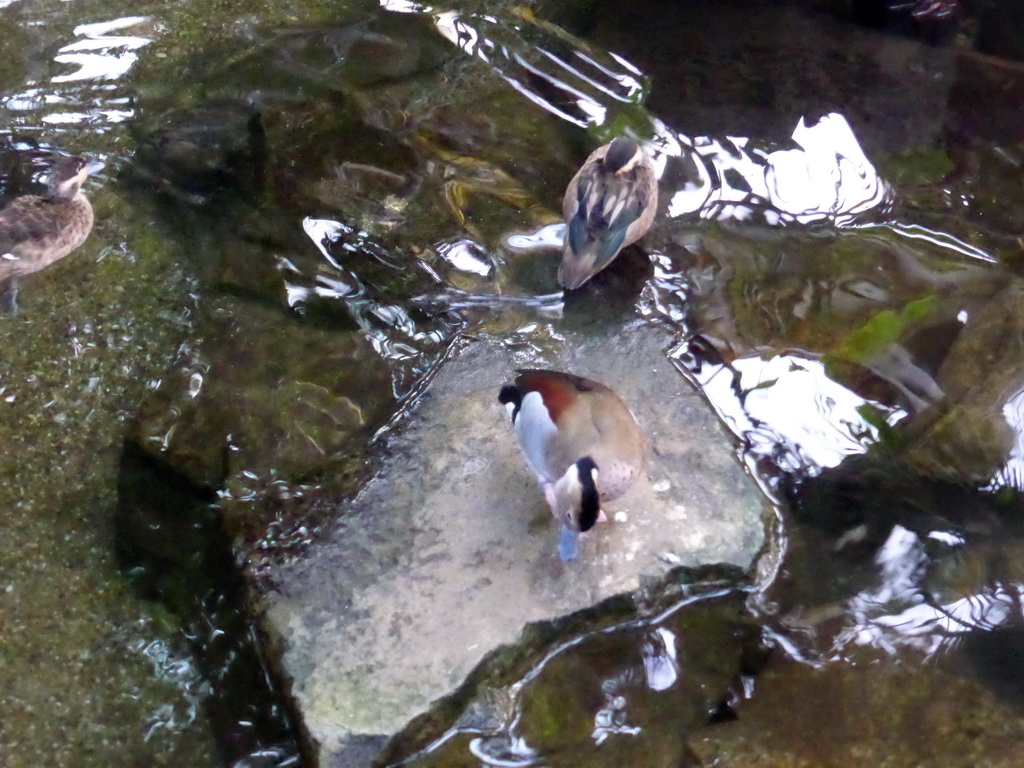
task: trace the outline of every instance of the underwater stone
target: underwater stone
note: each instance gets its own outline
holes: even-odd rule
[[[525,624],[564,617],[662,577],[670,566],[723,562],[748,568],[764,542],[766,503],[737,460],[730,440],[707,405],[663,355],[673,339],[665,332],[638,324],[601,339],[568,338],[563,349],[542,360],[532,348],[519,351],[488,341],[469,342],[444,366],[421,399],[404,429],[390,439],[381,471],[341,511],[333,532],[279,572],[274,589],[263,595],[265,627],[276,641],[298,710],[325,766],[367,765],[367,745],[378,746],[441,697],[454,691],[491,650],[517,641]],[[579,560],[565,564],[556,556],[557,529],[525,463],[497,392],[518,367],[551,367],[587,376],[611,385],[630,406],[648,437],[648,467],[628,493],[607,507],[610,521],[581,536]]]

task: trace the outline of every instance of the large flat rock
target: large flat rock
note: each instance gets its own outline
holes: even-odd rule
[[[485,341],[471,342],[444,366],[414,411],[409,426],[391,439],[383,469],[343,511],[333,533],[280,573],[276,590],[265,596],[267,628],[282,642],[284,671],[290,676],[297,706],[326,766],[366,765],[381,742],[458,685],[488,652],[503,644],[514,643],[526,623],[565,616],[617,594],[637,589],[642,578],[663,576],[670,564],[730,563],[747,568],[763,543],[765,506],[758,489],[737,462],[729,439],[706,404],[663,356],[672,339],[665,332],[638,324],[602,340],[571,340],[549,357]],[[617,389],[650,439],[647,470],[627,494],[605,508],[610,520],[581,537],[580,559],[566,564],[557,559],[557,529],[524,461],[496,392],[517,367],[552,367],[595,378]]]

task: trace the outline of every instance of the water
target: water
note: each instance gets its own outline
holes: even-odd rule
[[[606,314],[668,325],[679,339],[669,356],[735,435],[738,456],[778,507],[774,544],[749,583],[731,574],[699,574],[687,600],[641,619],[618,615],[543,643],[482,693],[474,712],[406,739],[417,765],[753,765],[760,759],[806,765],[1014,765],[1021,732],[1019,541],[1021,338],[1020,52],[989,9],[890,15],[881,30],[844,16],[845,4],[811,2],[761,9],[743,4],[518,6],[497,1],[432,8],[413,2],[148,6],[23,0],[0,9],[4,38],[4,194],[33,192],[51,148],[105,158],[108,170],[87,184],[98,225],[80,252],[24,282],[20,315],[0,323],[4,434],[3,663],[0,746],[10,764],[292,764],[301,759],[294,717],[241,599],[331,521],[331,502],[372,472],[374,452],[461,337],[478,333],[542,347]],[[582,156],[624,130],[645,141],[661,176],[662,216],[644,242],[576,294],[564,298],[553,279],[561,192]],[[968,35],[959,51],[948,45],[953,26]]]

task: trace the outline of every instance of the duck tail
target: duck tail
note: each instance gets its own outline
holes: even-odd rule
[[[607,231],[596,237],[589,237],[577,239],[575,248],[573,241],[568,238],[565,244],[562,260],[558,272],[558,281],[568,291],[579,287],[595,274],[606,267],[621,249],[625,235],[625,228]]]

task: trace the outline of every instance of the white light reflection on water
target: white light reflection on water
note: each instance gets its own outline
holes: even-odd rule
[[[1014,437],[1014,444],[1004,467],[1000,469],[986,490],[996,490],[1000,488],[1012,488],[1024,491],[1024,390],[1020,390],[1009,397],[1002,409],[1002,414]]]
[[[388,11],[402,13],[428,13],[432,11],[431,7],[426,5],[414,2],[410,0],[380,0],[381,8]]]
[[[814,220],[824,212],[838,225],[850,224],[856,216],[882,205],[889,196],[889,186],[880,178],[862,150],[846,119],[840,114],[830,113],[811,126],[807,126],[802,117],[791,137],[801,148],[769,153],[766,177],[770,200],[775,208],[791,215],[798,221]]]
[[[129,640],[128,651],[147,660],[150,664],[155,676],[178,689],[183,694],[179,702],[162,706],[150,714],[148,727],[144,737],[144,741],[150,741],[162,731],[173,733],[179,732],[195,721],[201,710],[204,699],[209,696],[210,685],[196,667],[190,653],[174,649],[163,639],[139,639]],[[143,627],[145,633],[151,633]]]
[[[506,238],[506,245],[513,250],[528,250],[540,248],[561,248],[563,244],[565,229],[564,221],[554,224],[545,225],[535,232],[510,235]]]
[[[849,645],[872,647],[891,655],[903,648],[912,648],[930,657],[955,645],[966,632],[988,631],[1020,621],[1024,587],[1014,584],[995,584],[983,591],[940,604],[929,598],[923,587],[934,558],[927,551],[920,535],[896,524],[875,559],[880,571],[878,587],[861,591],[848,602],[847,614],[853,619],[853,624],[838,635],[834,644],[836,654],[841,656]],[[953,549],[963,548],[964,540],[946,531],[934,531],[925,538]]]
[[[337,262],[326,247],[342,234],[348,231],[342,224],[336,221],[324,219],[316,219],[312,217],[307,217],[302,222],[303,230],[314,243],[324,258],[339,271],[345,271],[343,267]]]
[[[98,110],[94,113],[78,112],[64,112],[43,117],[42,122],[53,125],[68,124],[76,124],[90,120],[97,116],[102,116],[107,123],[121,123],[130,120],[134,115],[134,111],[128,110]]]
[[[31,115],[26,114],[21,127],[38,127],[40,123],[59,126],[87,123],[121,123],[134,117],[128,97],[118,94],[118,81],[138,60],[137,51],[153,41],[140,35],[108,35],[112,31],[151,23],[149,17],[133,16],[75,27],[74,34],[79,38],[61,48],[53,60],[62,71],[70,64],[75,71],[52,75],[48,81],[55,86],[52,90],[36,81],[27,81],[25,90],[2,97],[0,101],[8,110],[29,113],[54,108],[58,110],[43,114],[33,124]]]
[[[393,369],[393,391],[398,400],[407,395],[443,352],[454,327],[444,319],[420,329],[404,307],[383,297],[375,298],[373,286],[367,287],[355,272],[360,262],[370,259],[396,271],[402,267],[392,262],[392,256],[365,231],[335,220],[306,217],[302,223],[303,229],[329,265],[329,269],[304,278],[301,273],[294,279],[285,281],[288,304],[295,309],[302,312],[302,305],[314,297],[342,300],[346,309],[359,327],[364,337],[380,357],[402,365]],[[282,261],[278,265],[279,271],[296,273],[296,267],[290,262]],[[352,268],[347,268],[343,260],[354,259]]]
[[[788,353],[767,360],[757,357],[738,358],[729,366],[705,365],[697,374],[684,367],[684,373],[698,384],[726,426],[745,443],[747,452],[756,458],[768,458],[783,471],[816,475],[824,468],[838,466],[847,456],[864,453],[878,438],[878,430],[860,414],[863,407],[885,414],[886,422],[892,426],[907,415],[905,411],[863,398],[827,376],[823,362]],[[684,351],[678,348],[671,356],[678,361]]]
[[[591,736],[596,746],[602,744],[612,735],[619,734],[633,736],[640,734],[643,730],[637,726],[629,725],[627,721],[627,697],[618,692],[623,688],[631,676],[628,672],[619,677],[604,681],[602,688],[605,698],[604,706],[595,713],[594,720],[594,728]]]
[[[560,292],[540,295],[476,294],[451,288],[443,294],[416,296],[412,300],[416,305],[436,311],[442,309],[469,309],[477,307],[516,307],[529,308],[540,318],[561,318],[564,310],[564,294]]]
[[[664,627],[659,627],[647,637],[641,647],[646,683],[651,690],[658,691],[666,690],[675,684],[679,675],[679,667],[677,659],[676,636],[672,631]]]
[[[538,49],[542,53],[596,89],[616,100],[627,103],[634,103],[642,94],[642,87],[640,82],[630,74],[614,71],[607,67],[602,66],[598,61],[580,51],[574,51],[574,55],[621,86],[623,91],[621,95],[606,87],[543,49]],[[632,73],[642,75],[639,69],[617,54],[610,51],[609,55],[618,63]]]
[[[658,126],[658,139],[665,154],[686,157],[692,165],[687,182],[671,196],[668,208],[670,218],[693,214],[708,219],[749,220],[759,213],[769,225],[826,221],[837,226],[849,226],[871,211],[884,210],[891,200],[890,187],[877,173],[865,155],[845,117],[831,112],[810,126],[800,119],[791,136],[796,147],[770,152],[752,145],[747,137],[728,137],[724,140],[702,137],[691,139]]]
[[[534,765],[538,757],[537,753],[529,747],[522,737],[514,737],[502,734],[492,736],[473,738],[469,744],[469,751],[488,768],[523,768]]]
[[[607,98],[619,103],[640,103],[645,96],[646,88],[634,75],[640,71],[620,57],[609,54],[603,63],[596,54],[572,50],[562,55],[547,47],[527,44],[518,34],[516,25],[502,23],[490,16],[461,14],[452,10],[434,14],[434,23],[441,35],[468,54],[477,57],[491,66],[495,73],[521,94],[538,106],[561,119],[581,127],[602,125],[607,121],[609,109],[601,100]],[[543,82],[545,94],[540,93],[534,82]],[[550,39],[553,46],[560,41],[553,34]],[[391,5],[390,0],[380,0],[384,8]]]
[[[118,19],[106,22],[81,25],[73,31],[83,38],[62,47],[54,60],[60,63],[76,65],[79,69],[72,73],[52,77],[53,82],[66,82],[86,80],[118,79],[131,69],[139,58],[135,51],[151,43],[150,39],[137,36],[107,35],[112,31],[138,25],[149,21],[148,17],[137,16]]]
[[[983,250],[960,239],[950,234],[929,229],[923,226],[895,222],[888,225],[887,229],[892,232],[908,239],[920,240],[939,247],[953,251],[967,257],[990,263],[997,263],[998,259]]]
[[[468,238],[449,243],[438,244],[438,252],[445,261],[459,271],[486,277],[491,274],[493,267],[489,260],[483,247]]]

